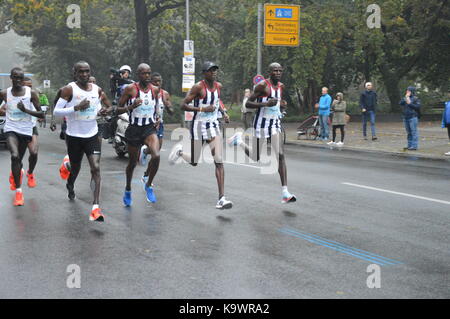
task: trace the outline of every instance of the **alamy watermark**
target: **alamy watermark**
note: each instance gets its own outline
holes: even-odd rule
[[[380,28],[381,28],[381,9],[379,5],[375,4],[372,4],[368,6],[366,11],[367,13],[371,13],[367,19],[367,25],[369,29]]]
[[[367,287],[371,289],[376,288],[381,288],[381,267],[376,264],[372,264],[367,267],[366,273],[370,273],[366,281]]]
[[[69,15],[67,18],[66,23],[68,28],[72,29],[81,28],[81,9],[79,5],[75,4],[72,4],[67,7],[67,12]]]
[[[72,289],[77,288],[75,289],[80,289],[81,287],[81,269],[79,265],[75,264],[71,264],[67,266],[66,271],[69,275],[66,281],[66,284],[67,288]]]

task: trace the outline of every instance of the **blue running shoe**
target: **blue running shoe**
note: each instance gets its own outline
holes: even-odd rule
[[[157,200],[155,195],[154,192],[153,187],[145,187],[146,194],[147,200],[147,201],[152,203],[156,203]]]
[[[123,202],[126,207],[130,207],[132,204],[131,191],[125,191],[123,199]]]

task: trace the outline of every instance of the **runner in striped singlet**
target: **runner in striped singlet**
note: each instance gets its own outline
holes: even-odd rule
[[[220,92],[223,86],[216,81],[218,68],[217,64],[210,62],[206,62],[202,68],[204,80],[194,85],[188,93],[181,106],[184,111],[189,111],[194,112],[194,116],[191,129],[191,153],[184,152],[181,144],[176,145],[169,156],[169,163],[173,165],[182,157],[187,162],[196,167],[205,141],[209,146],[214,159],[219,195],[219,199],[216,205],[216,209],[227,209],[232,208],[233,203],[225,198],[224,189],[224,170],[222,154],[223,154],[223,141],[218,120],[217,115],[220,110]],[[224,116],[227,122],[229,118],[225,112]],[[194,100],[194,106],[188,105]]]
[[[277,63],[272,63],[269,67],[269,71],[270,77],[256,86],[254,92],[247,101],[246,107],[256,109],[256,113],[253,123],[253,147],[251,150],[244,142],[242,138],[242,133],[238,132],[227,140],[228,144],[233,145],[239,145],[252,160],[259,161],[262,148],[266,140],[270,138],[272,150],[278,154],[278,171],[280,176],[282,187],[282,203],[296,202],[296,196],[289,193],[287,185],[287,171],[284,153],[280,119],[281,109],[285,107],[286,103],[283,99],[284,84],[280,82],[283,70],[282,66]]]

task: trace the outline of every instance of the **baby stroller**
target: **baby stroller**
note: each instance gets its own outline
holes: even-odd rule
[[[302,122],[298,128],[297,129],[297,139],[301,139],[301,136],[305,136],[306,139],[315,140],[319,137],[320,132],[319,117],[316,115],[312,115]]]

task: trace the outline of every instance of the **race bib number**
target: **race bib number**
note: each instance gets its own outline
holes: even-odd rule
[[[280,99],[277,104],[275,106],[269,107],[265,107],[265,113],[264,113],[266,117],[275,118],[279,117],[281,115],[280,106]]]
[[[136,116],[140,118],[152,118],[155,112],[155,108],[153,104],[152,106],[151,103],[150,98],[146,96],[142,100],[142,104],[134,110]]]
[[[17,107],[17,103],[20,101],[14,101],[13,103],[8,105],[8,111],[9,119],[11,119],[13,121],[31,121],[32,116],[22,111]]]
[[[217,119],[217,115],[219,108],[219,101],[215,101],[213,106],[215,108],[213,112],[203,112],[199,113],[199,120],[206,121],[212,121]]]

